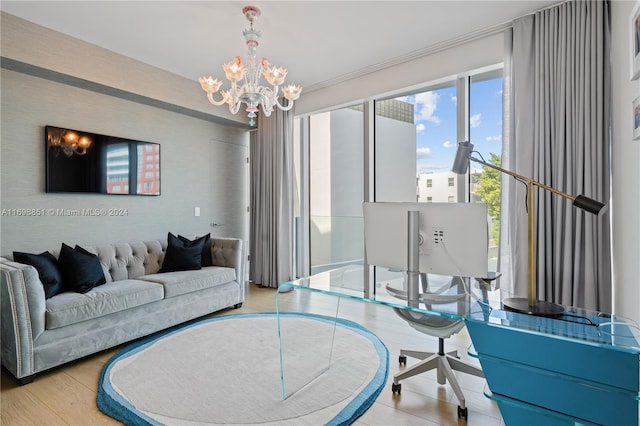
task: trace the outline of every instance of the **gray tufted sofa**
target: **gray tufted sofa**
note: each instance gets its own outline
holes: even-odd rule
[[[47,299],[35,268],[0,257],[0,298],[1,364],[23,383],[29,383],[37,373],[189,320],[229,307],[241,307],[245,297],[243,241],[231,238],[211,238],[213,267],[204,267],[200,270],[159,273],[166,248],[167,241],[135,242],[104,245],[86,249],[98,256],[107,282],[86,293],[64,292]]]

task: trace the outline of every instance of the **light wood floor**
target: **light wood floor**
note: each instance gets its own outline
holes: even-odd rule
[[[390,367],[388,383],[369,410],[356,421],[355,425],[486,425],[499,426],[503,424],[497,405],[483,395],[485,380],[465,374],[456,373],[465,396],[468,409],[468,423],[457,418],[457,400],[449,385],[438,385],[435,372],[431,371],[402,381],[402,391],[400,395],[391,393],[392,376],[399,370],[397,361],[400,348],[430,351],[437,351],[437,339],[420,333],[412,329],[389,308],[347,299],[340,299],[338,312],[340,317],[354,321],[366,327],[377,335],[386,345],[390,354]],[[3,369],[1,374],[0,417],[2,425],[111,425],[120,423],[101,413],[95,404],[97,385],[102,367],[121,346],[117,347],[38,375],[33,383],[20,387],[11,374]],[[335,315],[338,298],[297,290],[280,296],[280,310]],[[242,308],[222,311],[216,315],[275,311],[275,290],[262,288],[248,283],[246,300]],[[446,341],[445,350],[457,350],[462,359],[478,365],[476,360],[468,356],[466,352],[470,342],[466,329]],[[407,364],[411,366],[416,360],[408,358]]]

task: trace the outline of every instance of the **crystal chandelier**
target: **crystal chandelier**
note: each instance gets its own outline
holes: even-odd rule
[[[92,144],[92,139],[86,135],[80,135],[74,131],[60,128],[50,127],[48,130],[47,138],[49,146],[61,150],[68,158],[75,154],[78,155],[85,155]]]
[[[200,77],[199,81],[202,88],[207,94],[207,98],[212,104],[217,106],[227,103],[232,114],[236,114],[239,110],[242,103],[246,104],[250,125],[254,125],[259,105],[266,117],[270,116],[275,106],[285,111],[290,110],[293,106],[293,102],[299,98],[302,88],[298,86],[290,84],[281,88],[283,96],[288,100],[286,105],[281,104],[279,100],[279,90],[288,72],[284,68],[271,65],[265,57],[257,61],[256,50],[262,33],[254,28],[253,24],[261,14],[260,9],[254,6],[246,6],[242,10],[251,27],[243,31],[248,49],[247,65],[243,64],[240,56],[236,56],[234,60],[223,65],[224,72],[231,85],[231,89],[220,91],[222,98],[218,101],[213,98],[214,94],[221,88],[222,81],[210,77]],[[259,85],[262,76],[272,87]]]

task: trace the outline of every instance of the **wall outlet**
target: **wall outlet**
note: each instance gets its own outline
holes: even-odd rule
[[[201,216],[200,215],[200,207],[195,207],[194,210],[194,215],[197,217]]]

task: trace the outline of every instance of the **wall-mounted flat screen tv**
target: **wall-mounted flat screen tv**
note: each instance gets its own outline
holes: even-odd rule
[[[160,195],[160,144],[133,140],[46,125],[45,130],[46,156],[46,193],[90,193],[127,195],[147,195],[156,196]]]

